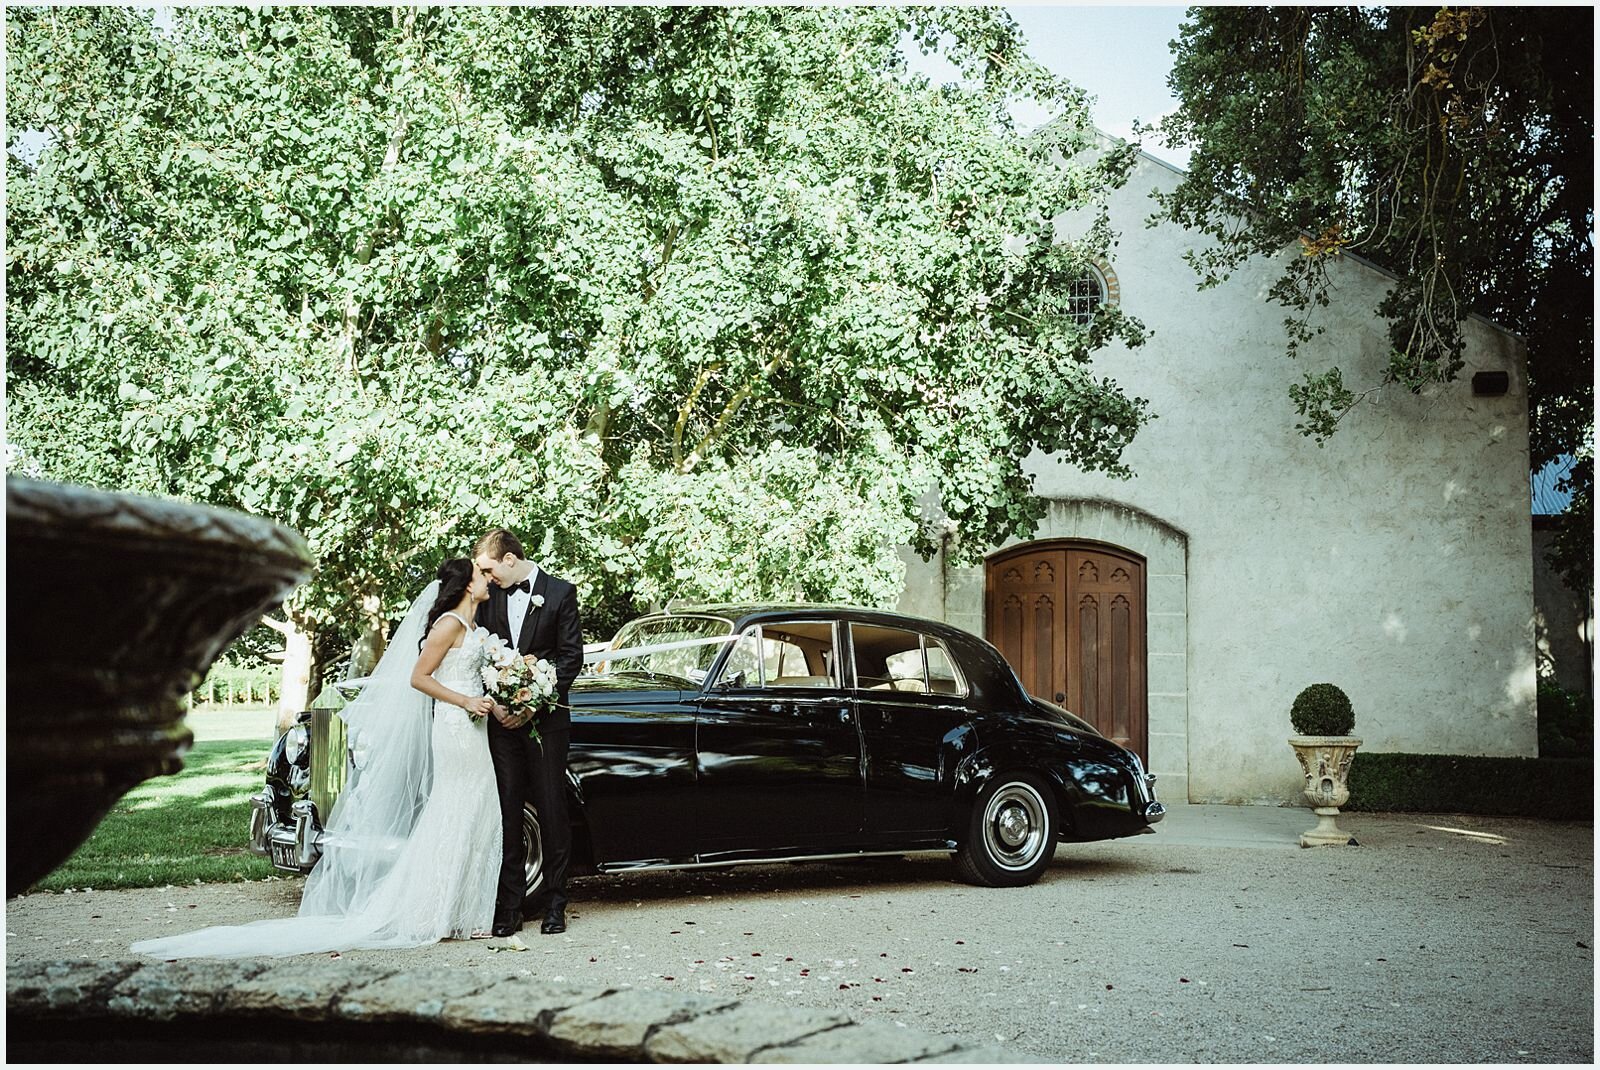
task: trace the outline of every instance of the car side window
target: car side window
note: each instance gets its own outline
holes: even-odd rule
[[[724,685],[751,688],[835,688],[839,686],[834,623],[827,621],[771,623],[752,626],[735,642],[718,680]]]
[[[856,688],[865,690],[926,691],[926,678],[922,650],[922,636],[915,631],[883,626],[852,623],[851,632],[856,673]]]
[[[968,692],[964,677],[942,641],[936,637],[905,629],[852,623],[851,631],[858,689],[965,696]]]
[[[968,694],[967,684],[955,661],[949,654],[943,642],[933,636],[924,636],[928,689],[930,693],[964,697]]]

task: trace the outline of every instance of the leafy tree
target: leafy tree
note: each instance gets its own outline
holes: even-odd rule
[[[1087,369],[1090,352],[1113,339],[1138,345],[1144,330],[1111,307],[1080,325],[1065,309],[1066,284],[1111,240],[1104,219],[1072,243],[1052,244],[1051,217],[1096,203],[1127,174],[1129,152],[1097,150],[1081,94],[1029,61],[1012,20],[995,10],[838,8],[178,8],[161,28],[146,11],[67,7],[8,12],[8,405],[14,460],[54,478],[168,494],[266,514],[308,534],[320,569],[286,608],[304,657],[390,619],[441,556],[463,552],[484,525],[501,522],[532,536],[532,553],[581,581],[587,601],[616,606],[671,597],[893,600],[904,575],[898,545],[933,551],[943,534],[923,514],[937,500],[966,555],[1031,527],[1040,512],[1020,463],[1035,449],[1114,473],[1145,407]],[[907,73],[899,47],[906,35],[955,59],[972,87],[937,87]],[[1065,117],[1029,138],[1014,131],[1005,104],[1016,95],[1038,99]],[[17,132],[45,131],[44,149],[31,154]]]
[[[1308,371],[1293,395],[1304,432],[1323,440],[1350,408],[1388,383],[1413,391],[1452,379],[1462,367],[1462,321],[1471,312],[1484,314],[1527,338],[1532,402],[1532,464],[1536,470],[1565,453],[1580,458],[1567,488],[1576,491],[1575,513],[1587,518],[1593,480],[1593,203],[1593,13],[1585,7],[1191,8],[1177,43],[1170,83],[1181,105],[1162,125],[1165,135],[1193,146],[1189,175],[1162,204],[1162,215],[1213,237],[1216,244],[1189,254],[1205,284],[1213,284],[1253,255],[1271,255],[1297,240],[1304,250],[1279,279],[1271,295],[1292,311],[1286,322],[1290,355],[1315,334],[1313,311],[1327,303],[1329,262],[1344,252],[1359,252],[1400,278],[1376,310],[1390,325],[1390,361],[1382,383],[1345,384],[1338,369]],[[1578,557],[1565,563],[1587,579],[1593,558],[1588,524],[1583,522]]]

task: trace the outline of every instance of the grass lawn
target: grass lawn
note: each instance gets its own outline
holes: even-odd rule
[[[57,869],[35,885],[32,890],[109,889],[260,879],[276,873],[267,861],[248,850],[249,797],[264,784],[264,761],[271,743],[258,740],[226,740],[197,743],[185,758],[185,769],[178,774],[145,781],[117,802],[88,840]]]

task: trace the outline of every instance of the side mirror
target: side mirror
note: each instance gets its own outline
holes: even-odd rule
[[[723,691],[741,688],[745,686],[745,671],[740,671],[721,677],[713,687],[713,691]]]

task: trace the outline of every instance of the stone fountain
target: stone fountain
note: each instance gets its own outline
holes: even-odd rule
[[[7,476],[7,897],[18,894],[54,868],[85,840],[116,800],[149,777],[177,772],[193,737],[184,723],[185,699],[225,647],[285,599],[309,573],[314,560],[304,539],[291,529],[259,518],[192,504]]]

